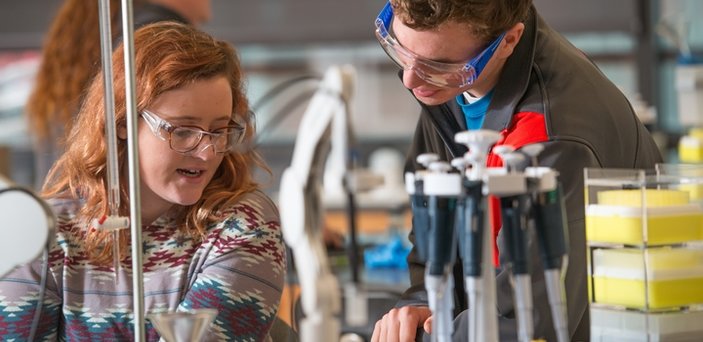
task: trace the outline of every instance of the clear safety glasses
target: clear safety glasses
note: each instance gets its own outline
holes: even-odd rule
[[[427,82],[440,87],[459,88],[472,84],[483,70],[504,37],[505,33],[501,34],[480,53],[465,64],[457,63],[446,63],[430,60],[417,55],[404,47],[389,33],[393,16],[393,10],[391,4],[387,2],[375,21],[376,30],[375,34],[382,47],[392,60],[405,70],[411,70],[419,77]]]
[[[198,147],[204,136],[209,136],[210,140],[210,144],[202,149],[205,149],[211,145],[216,153],[226,153],[232,150],[243,141],[245,134],[245,126],[232,121],[230,125],[208,131],[196,126],[184,126],[171,124],[150,111],[145,110],[140,113],[151,130],[161,140],[168,141],[171,149],[177,152],[185,154],[191,153]]]

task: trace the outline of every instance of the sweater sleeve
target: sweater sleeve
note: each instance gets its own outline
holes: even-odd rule
[[[279,219],[275,206],[268,198],[261,194],[257,197],[249,197],[235,205],[215,229],[210,231],[207,242],[212,244],[206,260],[179,306],[179,311],[198,308],[214,308],[218,310],[218,315],[206,340],[260,341],[266,339],[277,312],[285,276],[285,250],[280,228]]]
[[[41,259],[18,267],[0,279],[0,341],[28,341],[34,323],[37,329],[34,335],[34,341],[56,341],[62,302],[58,293],[54,277],[50,271],[45,274],[46,285],[43,295],[41,289],[42,263]],[[37,310],[41,310],[41,315],[35,318]]]

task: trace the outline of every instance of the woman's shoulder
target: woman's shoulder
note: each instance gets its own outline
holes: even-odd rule
[[[56,215],[60,215],[73,214],[80,208],[81,201],[77,199],[64,197],[52,197],[45,200],[49,205],[52,209]]]
[[[209,239],[212,239],[217,246],[218,253],[225,253],[225,251],[238,250],[242,253],[251,253],[258,254],[266,251],[267,255],[280,255],[280,251],[283,250],[283,241],[278,211],[273,201],[261,191],[255,191],[242,196],[237,201],[221,211],[217,220],[210,228]],[[239,248],[246,245],[248,248]]]
[[[249,220],[254,220],[260,223],[274,221],[279,222],[279,213],[276,205],[271,198],[259,190],[256,190],[242,195],[237,201],[222,209],[221,213],[224,219],[238,217],[245,217]]]
[[[50,206],[57,220],[59,226],[73,225],[75,223],[77,214],[80,209],[82,202],[79,200],[71,198],[60,198],[52,198],[46,199],[47,204]]]
[[[280,233],[280,220],[278,210],[272,199],[262,192],[257,190],[245,194],[241,196],[234,202],[221,209],[216,216],[215,223],[209,228],[220,232],[219,234],[240,236],[253,233],[255,234],[270,233],[276,235]]]

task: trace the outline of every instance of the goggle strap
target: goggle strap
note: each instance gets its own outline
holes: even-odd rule
[[[378,17],[379,18],[381,19],[384,29],[387,31],[389,25],[393,16],[393,12],[392,7],[390,1],[388,1],[381,11]]]

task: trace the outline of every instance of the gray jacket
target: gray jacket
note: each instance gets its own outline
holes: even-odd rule
[[[565,280],[569,323],[572,340],[589,341],[589,324],[584,206],[583,169],[587,167],[650,169],[661,160],[660,152],[646,129],[637,118],[626,98],[584,54],[546,24],[533,8],[525,24],[523,36],[505,65],[494,93],[482,128],[503,132],[507,142],[517,147],[539,141],[546,147],[539,157],[539,165],[552,167],[559,172],[564,191],[569,237],[569,264]],[[421,167],[414,161],[417,155],[427,152],[439,153],[441,161],[464,155],[465,146],[453,142],[454,133],[467,129],[463,114],[455,100],[436,106],[427,106],[421,103],[422,110],[406,165],[406,172]],[[532,273],[534,301],[535,336],[552,341],[556,339],[549,310],[541,265],[534,244],[530,241],[533,258]],[[501,341],[516,340],[516,333],[513,294],[508,272],[498,271],[497,276],[497,294]],[[416,305],[427,302],[424,286],[424,264],[418,261],[414,247],[408,258],[412,286],[405,293],[399,305]],[[457,315],[466,308],[461,264],[459,258],[454,268],[455,284],[455,305]],[[465,320],[456,320],[455,327],[456,340],[466,341]],[[501,232],[498,236],[498,249],[504,251],[505,243]]]

